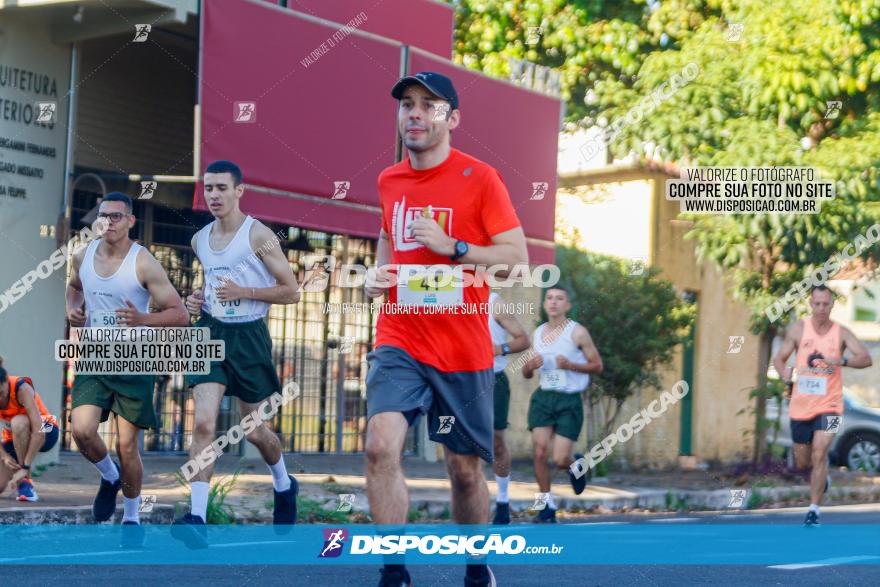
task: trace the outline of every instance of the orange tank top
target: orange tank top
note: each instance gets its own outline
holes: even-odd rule
[[[794,386],[789,410],[791,418],[797,420],[808,420],[822,414],[834,414],[841,415],[843,411],[843,400],[841,366],[821,366],[817,364],[822,358],[838,361],[842,358],[842,347],[841,330],[839,324],[833,322],[831,327],[823,336],[816,332],[810,319],[805,319],[803,333],[797,350],[796,363],[797,380]]]
[[[29,377],[13,376],[8,376],[9,388],[9,400],[5,408],[0,409],[0,420],[10,422],[16,415],[27,414],[26,409],[17,401],[17,393],[19,385],[24,382],[30,385],[34,390],[35,402],[41,415],[43,420],[58,426],[57,419],[49,413],[35,389],[32,381]],[[2,431],[2,441],[5,442],[12,440],[12,432],[5,426]]]

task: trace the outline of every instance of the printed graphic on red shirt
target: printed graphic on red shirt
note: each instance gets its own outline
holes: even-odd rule
[[[383,171],[378,181],[384,229],[391,243],[391,264],[398,266],[398,287],[389,290],[388,300],[390,304],[433,309],[442,306],[461,311],[406,313],[382,312],[377,323],[376,346],[391,345],[402,349],[416,360],[447,372],[492,369],[493,355],[486,311],[468,312],[462,309],[486,307],[490,290],[487,285],[455,286],[433,286],[430,279],[406,279],[420,268],[437,265],[456,266],[447,254],[440,254],[419,243],[412,234],[412,224],[420,217],[433,219],[447,235],[456,240],[463,240],[471,246],[491,246],[493,236],[520,226],[507,190],[497,171],[488,164],[452,148],[449,157],[442,163],[430,169],[416,170],[405,160]],[[419,283],[426,291],[417,291]]]
[[[404,195],[401,201],[395,203],[392,220],[394,244],[394,248],[398,250],[414,250],[424,246],[415,239],[412,233],[412,224],[418,218],[429,218],[437,222],[445,234],[452,235],[452,227],[453,209],[448,207],[418,206],[407,207],[406,196]]]

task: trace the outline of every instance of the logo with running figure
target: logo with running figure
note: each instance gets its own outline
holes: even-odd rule
[[[151,24],[135,24],[135,36],[132,42],[145,42],[148,38],[148,36],[151,31]]]
[[[154,509],[157,502],[157,495],[152,494],[150,495],[141,495],[141,501],[138,507],[138,513],[151,513]]]
[[[234,123],[252,123],[256,122],[256,106],[254,102],[234,102]]]
[[[529,508],[535,511],[540,511],[546,508],[550,498],[550,493],[535,493],[535,503]]]
[[[37,102],[36,105],[37,115],[35,121],[36,123],[51,124],[56,121],[57,103],[55,102]]]
[[[748,491],[744,489],[730,489],[730,498],[727,508],[742,508],[745,504],[748,497]]]
[[[138,199],[152,199],[159,184],[155,181],[141,181],[141,193]]]
[[[342,554],[344,544],[348,537],[348,531],[345,529],[339,529],[323,528],[324,538],[323,547],[318,557],[321,558],[334,558],[338,557]]]
[[[331,199],[345,199],[349,190],[351,185],[349,181],[334,181],[334,192]]]
[[[836,434],[840,431],[843,426],[843,416],[835,415],[825,415],[825,422],[824,431],[829,434]]]
[[[729,346],[726,354],[737,354],[741,352],[745,340],[744,336],[729,336]]]
[[[355,494],[338,494],[339,501],[338,506],[336,510],[338,512],[351,512],[355,501]]]
[[[549,188],[549,182],[532,182],[532,186],[533,192],[529,200],[543,200]]]
[[[45,416],[41,416],[41,425],[38,433],[47,433],[51,432],[54,427],[52,420],[54,416],[49,417]]]
[[[432,121],[442,121],[447,120],[450,110],[450,104],[443,102],[438,102],[433,105],[434,110],[432,116]]]
[[[437,430],[437,434],[446,434],[450,433],[455,422],[455,416],[440,416],[439,419],[440,422]]]

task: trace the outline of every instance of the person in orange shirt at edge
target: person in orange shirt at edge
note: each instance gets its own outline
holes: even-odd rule
[[[49,413],[35,389],[32,380],[27,377],[9,375],[3,367],[3,359],[0,357],[0,420],[3,424],[2,439],[0,446],[0,495],[6,490],[17,491],[17,501],[37,502],[38,497],[30,476],[31,465],[38,452],[47,452],[55,446],[59,437],[59,429],[57,419]]]
[[[382,217],[375,266],[367,272],[366,294],[372,298],[390,294],[377,321],[376,349],[368,356],[366,466],[367,487],[371,514],[376,524],[401,526],[407,522],[408,496],[400,459],[408,428],[427,413],[430,438],[443,445],[452,491],[452,518],[458,524],[487,524],[489,520],[489,494],[480,459],[493,463],[493,348],[488,326],[488,284],[461,282],[447,286],[442,279],[424,275],[424,267],[437,264],[453,270],[457,264],[504,266],[496,275],[506,278],[517,264],[528,263],[525,236],[499,172],[487,164],[450,146],[450,135],[461,123],[458,96],[450,78],[434,72],[422,72],[398,80],[390,95],[399,101],[397,124],[409,157],[381,172],[378,180]],[[411,577],[400,558],[386,558],[379,586],[411,586]],[[469,561],[464,584],[473,587],[496,585],[489,566]]]
[[[811,502],[805,521],[805,526],[819,525],[819,506],[823,496],[829,490],[831,479],[828,470],[828,450],[839,427],[839,419],[844,409],[841,367],[866,368],[873,364],[867,349],[849,329],[831,320],[830,315],[834,302],[834,293],[824,285],[813,287],[810,296],[811,317],[796,322],[788,329],[783,343],[774,359],[774,367],[791,390],[793,370],[785,364],[796,349],[795,369],[797,377],[790,395],[789,414],[796,466],[800,469],[810,469]],[[843,357],[845,350],[850,350],[851,357]]]

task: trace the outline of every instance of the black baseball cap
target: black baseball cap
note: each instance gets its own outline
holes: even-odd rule
[[[450,78],[436,72],[424,71],[410,76],[403,77],[395,84],[391,91],[391,96],[398,100],[402,98],[405,89],[413,84],[419,84],[438,97],[443,99],[449,102],[452,109],[459,109],[459,104],[458,95]]]

